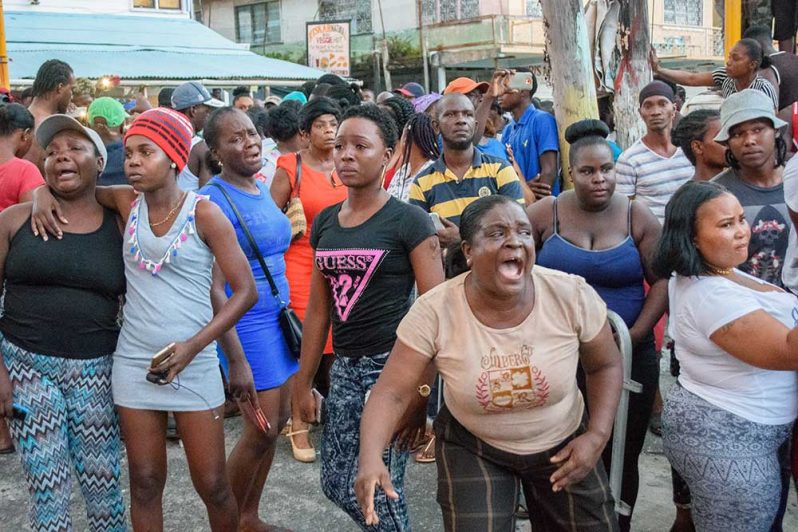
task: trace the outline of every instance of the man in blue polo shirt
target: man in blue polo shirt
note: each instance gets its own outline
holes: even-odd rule
[[[503,142],[510,145],[515,161],[522,173],[520,178],[528,182],[538,198],[547,195],[549,187],[554,195],[559,194],[558,167],[559,139],[555,117],[550,114],[536,109],[531,100],[537,88],[537,81],[533,74],[532,90],[513,90],[508,88],[506,83],[492,84],[492,90],[487,93],[489,97],[495,94],[503,112],[510,112],[513,116],[514,122],[506,126],[503,132]],[[503,75],[509,81],[509,72]]]
[[[437,213],[444,227],[437,232],[443,247],[459,240],[458,226],[463,209],[476,199],[493,194],[501,194],[512,198],[523,204],[524,199],[520,181],[514,169],[504,160],[480,152],[473,144],[475,129],[475,111],[472,103],[464,94],[454,93],[443,96],[438,102],[436,122],[443,139],[443,151],[441,157],[423,173],[416,177],[409,193],[409,202],[430,213]]]

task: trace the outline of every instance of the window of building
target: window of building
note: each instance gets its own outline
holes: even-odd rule
[[[422,0],[422,14],[424,23],[430,23],[447,22],[477,17],[479,16],[479,0]]]
[[[530,17],[537,18],[543,18],[542,7],[539,0],[526,0],[526,15]]]
[[[237,42],[251,43],[252,45],[281,42],[279,1],[275,0],[235,7]]]
[[[351,20],[351,30],[352,34],[372,33],[372,0],[323,0],[319,2],[319,20],[323,21],[342,20]]]
[[[664,0],[664,20],[665,24],[703,26],[703,0]]]
[[[133,0],[133,7],[136,8],[169,10],[181,10],[181,0]]]

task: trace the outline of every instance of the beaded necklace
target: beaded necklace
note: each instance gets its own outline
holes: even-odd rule
[[[165,263],[169,264],[173,258],[177,256],[182,243],[186,241],[190,235],[195,233],[195,213],[197,204],[203,196],[196,195],[187,217],[181,228],[160,259],[156,260],[146,257],[139,242],[138,232],[141,213],[143,193],[137,197],[132,204],[132,210],[130,215],[129,234],[128,244],[130,245],[129,252],[138,264],[139,269],[144,269],[150,272],[153,276],[157,275]]]

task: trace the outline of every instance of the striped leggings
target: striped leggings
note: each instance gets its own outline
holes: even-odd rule
[[[35,354],[22,349],[2,338],[0,348],[13,385],[13,401],[30,411],[25,421],[11,420],[10,427],[20,455],[30,494],[29,520],[33,531],[71,531],[70,500],[73,470],[77,476],[86,504],[88,526],[91,531],[126,531],[125,506],[120,487],[120,438],[111,392],[111,355],[88,359],[73,359]]]
[[[713,405],[676,383],[668,392],[662,416],[664,452],[674,469],[684,478],[692,495],[692,511],[694,523],[698,532],[766,532],[770,530],[779,509],[781,487],[781,470],[779,462],[779,448],[790,435],[792,423],[781,425],[768,425],[752,422]]]

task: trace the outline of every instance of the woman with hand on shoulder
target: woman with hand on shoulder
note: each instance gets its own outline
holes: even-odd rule
[[[192,191],[182,192],[177,185],[177,175],[187,163],[193,131],[190,124],[181,113],[160,107],[139,114],[125,134],[125,173],[132,186],[99,187],[96,192],[99,203],[114,208],[127,221],[123,254],[127,289],[122,329],[114,356],[112,389],[124,436],[130,473],[132,522],[135,530],[163,530],[162,496],[166,480],[166,428],[168,411],[174,413],[194,486],[208,510],[211,531],[238,531],[238,509],[226,474],[224,428],[220,407],[225,401],[214,341],[228,331],[257,300],[257,292],[245,257],[236,242],[234,229],[218,207]],[[231,355],[229,383],[232,394],[243,401],[255,395],[251,372],[245,360]],[[233,295],[214,312],[211,302],[214,263],[233,288]],[[33,221],[38,232],[61,233],[39,188],[35,194],[45,214]],[[169,355],[153,367],[153,355],[162,351]]]
[[[680,365],[679,378],[666,397],[663,414],[663,447],[671,464],[687,482],[692,496],[692,512],[697,531],[764,532],[770,530],[778,511],[781,487],[778,449],[788,438],[798,410],[798,334],[798,297],[736,268],[746,261],[751,231],[739,201],[723,187],[713,182],[688,182],[675,193],[666,209],[664,229],[653,267],[660,276],[675,274],[669,281],[670,320],[669,329]]]
[[[97,532],[119,532],[127,530],[124,501],[120,484],[121,442],[111,389],[112,355],[117,343],[120,299],[125,291],[122,224],[115,214],[98,203],[95,197],[96,180],[105,165],[105,147],[97,134],[66,115],[51,115],[38,126],[37,139],[45,152],[44,166],[48,186],[72,222],[60,240],[45,242],[30,231],[31,203],[10,206],[0,214],[0,284],[3,288],[3,313],[0,324],[0,420],[9,420],[18,448],[30,495],[29,518],[32,531],[73,530],[71,507],[72,477],[75,473],[85,501],[88,529]],[[15,405],[25,418],[13,418]]]
[[[367,527],[354,494],[361,413],[371,388],[383,369],[396,336],[396,327],[407,312],[414,282],[421,294],[444,280],[440,249],[434,228],[426,213],[389,195],[382,187],[383,174],[397,139],[397,131],[389,115],[377,106],[349,107],[336,133],[334,148],[336,172],[348,189],[347,199],[322,211],[314,222],[309,241],[315,250],[310,299],[305,319],[300,372],[294,390],[293,403],[300,408],[304,422],[317,421],[311,386],[320,362],[331,321],[335,361],[331,370],[331,389],[326,401],[326,419],[322,440],[321,484],[324,494],[363,528]],[[401,495],[408,448],[425,429],[427,398],[416,395],[415,401],[407,401],[404,421],[395,420],[389,430],[401,433],[394,445],[380,447],[376,459],[390,470],[391,479]],[[409,530],[409,523],[404,497],[400,495],[396,500],[381,499],[376,510],[382,523],[379,530]],[[414,386],[421,384],[421,374]]]
[[[380,457],[407,405],[425,389],[416,390],[418,381],[431,367],[443,377],[445,405],[434,422],[439,485],[437,498],[442,510],[445,530],[480,530],[513,531],[520,482],[537,526],[546,531],[617,531],[618,525],[605,471],[599,460],[611,433],[622,385],[621,360],[606,318],[606,304],[582,278],[535,265],[533,230],[523,207],[510,198],[494,194],[471,203],[463,212],[460,225],[461,249],[471,270],[440,285],[418,299],[397,330],[397,340],[387,364],[370,397],[361,422],[360,453],[356,491],[367,525],[381,524],[383,516],[377,509],[381,500],[399,496]],[[580,362],[586,374],[590,416],[588,421],[575,375]]]
[[[274,182],[271,188],[272,197],[279,208],[284,210],[292,197],[299,197],[308,228],[303,235],[293,239],[285,255],[287,277],[291,291],[291,307],[300,319],[304,320],[310,294],[313,253],[309,239],[312,226],[317,215],[325,208],[345,200],[347,195],[347,189],[335,172],[333,153],[335,135],[341,116],[341,109],[330,98],[320,97],[305,105],[299,113],[300,129],[304,137],[310,141],[308,147],[297,152],[285,154],[278,159]],[[298,408],[293,404],[289,435],[294,458],[301,462],[313,462],[316,458],[316,451],[309,438],[309,426],[302,421]],[[324,348],[324,353],[331,356],[323,357],[320,372],[322,394],[327,395],[329,387],[329,370],[334,360],[331,334]]]
[[[620,315],[629,329],[633,347],[632,379],[643,385],[642,393],[631,395],[628,410],[621,499],[634,510],[639,485],[638,459],[643,447],[659,378],[659,364],[652,330],[667,308],[667,281],[653,274],[651,261],[661,230],[658,220],[643,203],[629,200],[626,196],[615,192],[615,169],[611,147],[606,140],[609,130],[600,120],[584,120],[567,127],[565,139],[571,144],[569,159],[573,189],[558,196],[544,198],[528,208],[528,214],[534,230],[538,265],[581,276],[595,289],[610,309]],[[603,457],[605,467],[609,470],[612,446],[608,444]],[[630,529],[631,515],[619,518],[622,531]],[[646,293],[643,287],[646,280],[652,288]]]

